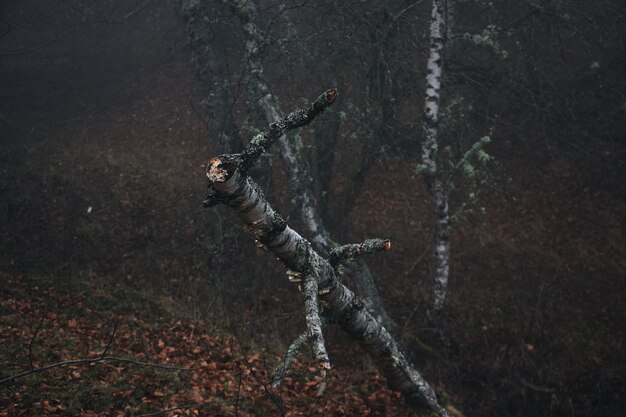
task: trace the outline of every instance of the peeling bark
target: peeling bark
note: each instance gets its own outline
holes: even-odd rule
[[[448,416],[446,410],[439,405],[435,392],[421,375],[410,364],[391,335],[364,307],[362,300],[340,282],[335,268],[315,251],[310,243],[290,227],[280,215],[273,210],[260,189],[239,167],[241,159],[235,155],[223,155],[210,160],[207,169],[207,175],[215,192],[213,198],[230,206],[245,224],[248,232],[269,249],[291,270],[300,273],[304,276],[314,277],[317,283],[319,300],[326,306],[326,313],[349,334],[356,339],[371,356],[387,379],[390,386],[403,393],[410,402],[421,405],[441,416]],[[382,247],[389,246],[383,240]]]

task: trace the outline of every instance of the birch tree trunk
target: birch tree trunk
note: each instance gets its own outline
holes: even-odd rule
[[[223,203],[231,207],[245,224],[248,232],[277,256],[292,273],[316,279],[319,302],[330,319],[359,342],[364,350],[369,353],[387,379],[390,386],[404,394],[409,402],[422,406],[442,417],[448,417],[447,411],[439,404],[434,390],[406,358],[397,343],[384,327],[364,307],[362,300],[338,280],[338,270],[312,248],[312,244],[291,228],[281,216],[275,212],[265,198],[260,188],[246,173],[248,169],[265,149],[287,130],[307,124],[335,100],[336,90],[327,90],[307,110],[294,112],[272,124],[269,130],[256,136],[241,154],[219,156],[210,160],[206,170],[210,183],[210,193],[204,205]],[[361,245],[347,245],[351,256],[361,251]],[[383,241],[384,250],[389,248],[388,241]],[[335,259],[338,252],[333,252]]]
[[[429,55],[427,63],[426,88],[423,116],[421,150],[422,161],[421,172],[434,205],[435,217],[433,278],[432,291],[432,303],[429,312],[429,318],[432,323],[439,325],[446,297],[449,275],[450,241],[450,216],[448,202],[448,194],[441,177],[441,173],[438,166],[438,128],[440,101],[440,96],[443,68],[443,59],[446,30],[446,0],[433,0],[431,19],[429,31]]]
[[[323,254],[328,254],[331,248],[335,246],[317,208],[316,200],[306,180],[310,176],[305,167],[301,168],[299,162],[299,156],[287,136],[283,134],[278,140],[279,152],[282,164],[290,183],[290,187],[296,201],[296,209],[300,214],[301,218],[315,250]],[[265,40],[265,36],[257,21],[257,10],[255,4],[248,0],[222,0],[240,20],[246,37],[246,59],[251,71],[252,94],[258,98],[258,103],[264,114],[267,122],[271,124],[277,121],[282,113],[276,98],[272,93],[265,78],[261,54]],[[365,299],[366,306],[382,324],[389,327],[393,322],[387,313],[379,294],[371,272],[363,260],[359,259],[345,260],[345,265],[353,278],[358,291]]]

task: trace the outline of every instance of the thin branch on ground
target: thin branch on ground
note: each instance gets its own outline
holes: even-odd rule
[[[46,318],[48,313],[46,313],[42,318],[33,335],[29,342],[28,353],[29,365],[31,370],[34,369],[34,364],[32,350],[33,345],[37,335],[43,324]]]
[[[212,401],[207,403],[201,403],[187,404],[179,406],[163,409],[155,412],[143,414],[138,415],[137,417],[151,417],[166,414],[171,412],[192,409],[202,409],[214,404]]]
[[[54,363],[37,368],[30,369],[26,371],[0,380],[0,384],[9,383],[29,375],[46,371],[51,369],[74,365],[89,364],[101,362],[115,362],[128,363],[146,367],[158,368],[158,369],[182,371],[191,371],[195,368],[189,368],[167,365],[163,365],[155,363],[139,361],[131,359],[112,356],[98,356],[100,357],[68,360]]]
[[[115,335],[117,330],[117,322],[114,322],[112,331],[109,339],[105,348],[100,356],[101,357],[105,357],[111,346],[114,340]]]
[[[67,366],[74,365],[80,365],[97,363],[102,362],[115,362],[128,363],[146,367],[158,368],[158,369],[182,371],[190,371],[194,369],[169,365],[163,365],[155,363],[140,361],[132,359],[106,355],[113,343],[117,328],[117,323],[114,324],[113,329],[105,347],[101,354],[96,357],[65,360],[39,367],[34,367],[32,351],[32,347],[39,331],[47,315],[42,318],[29,343],[29,351],[28,355],[29,363],[29,369],[20,373],[1,379],[0,384],[10,383],[29,375]]]

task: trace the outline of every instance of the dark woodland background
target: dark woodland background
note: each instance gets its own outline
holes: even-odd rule
[[[444,69],[443,108],[448,113],[441,142],[456,156],[485,134],[493,139],[485,150],[494,158],[483,169],[478,191],[462,180],[450,200],[454,210],[469,202],[453,226],[450,288],[443,321],[454,348],[446,353],[425,322],[432,257],[432,208],[417,169],[430,9],[429,1],[278,2],[261,0],[258,21],[270,34],[263,56],[267,83],[285,111],[296,109],[331,86],[340,89],[336,104],[301,133],[303,163],[310,167],[320,210],[336,241],[349,244],[371,237],[390,237],[393,251],[367,259],[383,300],[397,326],[394,331],[420,371],[458,409],[466,416],[620,416],[625,412],[626,247],[625,242],[626,61],[624,6],[620,1],[456,1]],[[241,24],[220,2],[204,2],[211,13],[199,42],[189,23],[194,1],[4,1],[0,6],[0,377],[28,367],[29,355],[38,365],[100,353],[117,325],[111,351],[119,356],[200,368],[192,374],[119,364],[65,367],[0,386],[0,415],[137,415],[183,404],[202,404],[170,415],[278,415],[281,411],[263,389],[264,378],[303,327],[302,298],[274,257],[257,248],[234,214],[225,207],[204,209],[206,160],[225,151],[219,133],[231,128],[244,143],[267,124],[250,103]],[[326,335],[333,371],[325,381],[308,369],[306,354],[285,390],[282,406],[287,415],[414,415],[348,337],[332,327]],[[272,154],[270,170],[259,170],[270,201],[298,231],[299,222],[279,159]],[[207,60],[216,60],[218,71],[207,75]]]

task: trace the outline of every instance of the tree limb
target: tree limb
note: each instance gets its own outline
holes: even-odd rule
[[[244,174],[250,166],[256,161],[261,154],[287,131],[307,125],[318,115],[322,112],[334,102],[337,96],[337,89],[329,89],[312,102],[307,109],[297,110],[271,124],[270,128],[259,134],[254,137],[241,154],[241,162],[239,168]]]
[[[366,254],[370,254],[385,251],[389,251],[391,248],[391,241],[388,239],[368,239],[361,243],[344,245],[331,250],[329,261],[332,266],[335,267],[340,263],[346,260],[354,258]]]
[[[296,338],[288,348],[283,359],[276,368],[271,378],[271,384],[274,389],[278,389],[282,384],[285,375],[290,368],[297,355],[300,353],[302,346],[306,343],[309,338],[309,332],[305,331]]]
[[[72,365],[89,364],[101,362],[116,362],[129,363],[149,367],[168,370],[187,371],[193,370],[193,368],[187,368],[139,361],[131,359],[111,356],[99,356],[94,358],[87,358],[62,361],[36,368],[32,368],[23,372],[0,380],[0,384],[9,383],[28,375],[66,366]]]
[[[45,320],[47,317],[47,312],[42,318],[33,335],[31,339],[30,340],[28,348],[28,353],[29,365],[31,370],[34,369],[34,363],[32,349],[34,341]]]
[[[307,326],[307,331],[312,348],[319,368],[320,368],[322,376],[325,376],[327,370],[330,370],[330,363],[324,342],[322,331],[322,326],[318,306],[318,286],[317,277],[312,274],[306,274],[304,279],[303,292],[305,300],[305,318]]]

